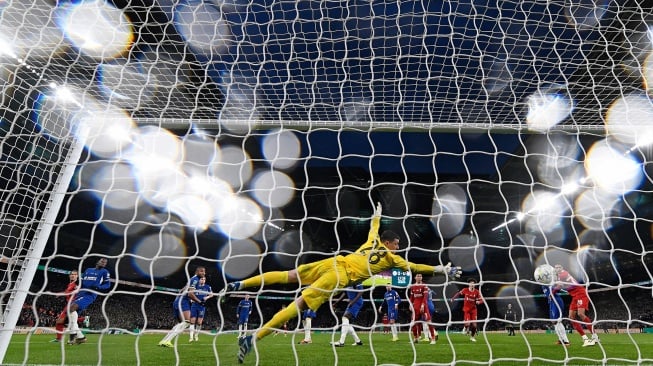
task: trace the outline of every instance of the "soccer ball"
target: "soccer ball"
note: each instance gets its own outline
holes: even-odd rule
[[[555,281],[556,277],[556,272],[554,267],[548,264],[542,264],[535,269],[534,273],[534,277],[536,281],[542,284],[551,284]]]

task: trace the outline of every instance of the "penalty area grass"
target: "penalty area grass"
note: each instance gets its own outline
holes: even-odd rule
[[[359,332],[364,346],[353,346],[353,338],[347,337],[346,347],[336,348],[331,346],[329,342],[339,339],[339,331],[335,335],[327,332],[313,334],[313,343],[307,345],[297,344],[303,337],[303,333],[269,336],[256,344],[256,348],[245,359],[244,365],[282,366],[291,365],[327,365],[344,364],[350,366],[392,364],[396,365],[429,364],[486,364],[490,362],[494,365],[552,365],[653,364],[653,334],[638,333],[600,334],[601,342],[594,347],[582,347],[581,338],[576,333],[568,335],[572,344],[566,348],[555,344],[556,338],[554,334],[520,334],[510,337],[503,333],[482,333],[477,336],[477,342],[473,343],[466,335],[440,332],[437,344],[411,343],[407,332],[400,333],[400,340],[393,343],[389,334]],[[164,348],[157,345],[163,334],[87,334],[88,342],[80,345],[70,345],[50,342],[55,336],[44,334],[34,335],[14,334],[2,365],[99,365],[237,365],[237,338],[234,332],[219,334],[202,334],[198,342],[188,343],[188,333],[177,338],[174,348]]]

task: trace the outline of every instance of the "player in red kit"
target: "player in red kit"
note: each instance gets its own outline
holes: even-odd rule
[[[435,330],[431,322],[431,315],[428,309],[428,302],[427,304],[429,288],[422,282],[423,278],[422,274],[415,274],[415,283],[409,287],[410,294],[409,296],[413,311],[413,322],[411,328],[414,342],[418,343],[420,337],[422,332],[422,326],[421,322],[424,321],[429,325],[429,329],[431,344],[435,344]]]
[[[383,330],[383,334],[389,334],[389,330],[388,325],[389,327],[389,320],[388,315],[386,312],[382,317]]]
[[[571,301],[569,307],[569,317],[574,328],[581,336],[583,340],[583,347],[594,346],[599,341],[598,336],[594,331],[591,318],[587,314],[589,310],[590,301],[588,292],[586,286],[580,283],[566,270],[560,264],[556,264],[555,267],[558,279],[556,289],[563,289],[568,292],[571,297]],[[583,329],[584,325],[592,336],[589,338]]]
[[[468,287],[463,289],[455,294],[451,299],[451,303],[457,298],[463,296],[463,303],[464,325],[468,330],[470,335],[470,339],[472,342],[476,342],[475,336],[477,332],[477,327],[476,323],[477,319],[477,306],[484,302],[483,298],[479,290],[475,288],[476,286],[476,281],[471,278],[468,281]]]
[[[68,307],[70,300],[78,286],[78,271],[71,271],[69,275],[69,283],[64,291],[66,303],[63,309],[57,317],[55,322],[56,336],[57,337],[50,342],[60,342],[61,340],[68,321]],[[78,320],[79,323],[82,323],[88,318],[84,317],[79,317]]]

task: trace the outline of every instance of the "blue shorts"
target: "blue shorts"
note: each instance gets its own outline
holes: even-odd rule
[[[84,291],[80,291],[75,297],[73,301],[73,303],[77,304],[78,308],[78,310],[77,308],[78,314],[86,309],[94,302],[97,297],[97,294],[89,292]]]
[[[173,308],[172,306],[173,313],[173,317],[178,320],[183,320],[183,315],[180,310],[179,306],[179,302],[175,300],[174,302],[173,300]]]
[[[347,313],[351,314],[351,319],[355,319],[358,315],[363,305],[362,303],[355,303],[350,305],[346,308],[345,313]]]
[[[559,303],[557,307],[555,301],[551,301],[550,303],[549,301],[549,316],[551,320],[559,320],[563,317],[562,316],[561,310],[563,305]]]
[[[432,317],[434,316],[436,312],[434,304],[431,302],[429,302],[428,308],[429,312]]]
[[[190,309],[190,314],[191,318],[203,318],[205,317],[206,307],[201,305],[197,303],[192,303]]]
[[[184,297],[185,298],[178,299],[180,298],[176,298],[173,303],[173,309],[177,310],[177,312],[181,311],[182,312],[190,311],[191,309],[191,303],[189,299]]]
[[[241,316],[238,318],[237,325],[242,325],[248,323],[248,317],[250,316]]]
[[[391,321],[395,321],[397,320],[398,312],[396,308],[389,308],[387,314],[388,320]]]

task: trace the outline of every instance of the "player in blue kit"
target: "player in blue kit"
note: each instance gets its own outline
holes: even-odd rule
[[[342,319],[341,334],[339,342],[333,342],[332,345],[336,347],[343,347],[345,344],[345,340],[348,333],[351,333],[355,341],[353,345],[358,346],[363,345],[363,343],[357,334],[354,327],[349,323],[357,317],[364,304],[362,296],[364,290],[362,284],[357,284],[347,289],[338,301],[346,295],[349,299],[349,303],[343,315]]]
[[[379,308],[379,312],[383,312],[383,306],[385,303],[386,309],[386,313],[390,326],[392,337],[392,341],[398,341],[398,332],[397,327],[395,324],[397,320],[399,303],[402,301],[398,293],[390,286],[386,286],[386,291],[384,297],[383,304]]]
[[[427,309],[430,315],[431,322],[433,322],[436,314],[435,302],[434,304],[433,298],[434,290],[428,287],[428,292],[426,298]],[[428,322],[424,321],[422,324],[423,328],[423,334],[424,336],[423,341],[429,341],[435,343],[438,339],[438,335],[436,330],[433,334],[433,337],[430,336],[430,331]]]
[[[558,338],[557,344],[566,346],[570,345],[566,330],[562,322],[564,306],[564,301],[559,293],[560,290],[552,286],[542,286],[542,290],[548,302],[549,308],[549,317],[554,323],[554,330]]]
[[[198,336],[202,326],[206,311],[206,301],[214,296],[210,285],[206,284],[206,277],[201,277],[194,292],[195,296],[201,301],[198,302],[192,301],[190,311],[190,338],[189,342],[198,341]]]
[[[158,344],[159,346],[171,348],[174,347],[172,340],[186,329],[190,327],[191,309],[191,302],[201,302],[199,298],[196,296],[195,291],[199,285],[200,278],[204,278],[206,273],[205,267],[200,266],[196,268],[194,276],[189,279],[188,283],[180,292],[176,297],[173,304],[173,311],[175,311],[175,318],[181,322],[174,326]]]
[[[252,302],[250,299],[250,295],[246,294],[244,299],[240,301],[238,305],[236,310],[238,331],[238,337],[245,337],[246,335],[249,317],[252,312],[253,306]]]
[[[312,334],[311,336],[312,328],[312,322],[317,316],[316,312],[310,309],[305,309],[302,313],[302,321],[304,326],[304,330],[305,336],[303,340],[298,343],[303,344],[312,344]]]
[[[105,291],[109,289],[111,285],[110,280],[110,272],[105,268],[107,264],[107,259],[103,257],[96,262],[95,267],[86,269],[81,277],[81,283],[80,290],[75,296],[70,304],[68,317],[71,336],[69,344],[80,344],[86,342],[86,338],[79,328],[78,323],[79,314],[88,308],[96,299],[99,291]]]

